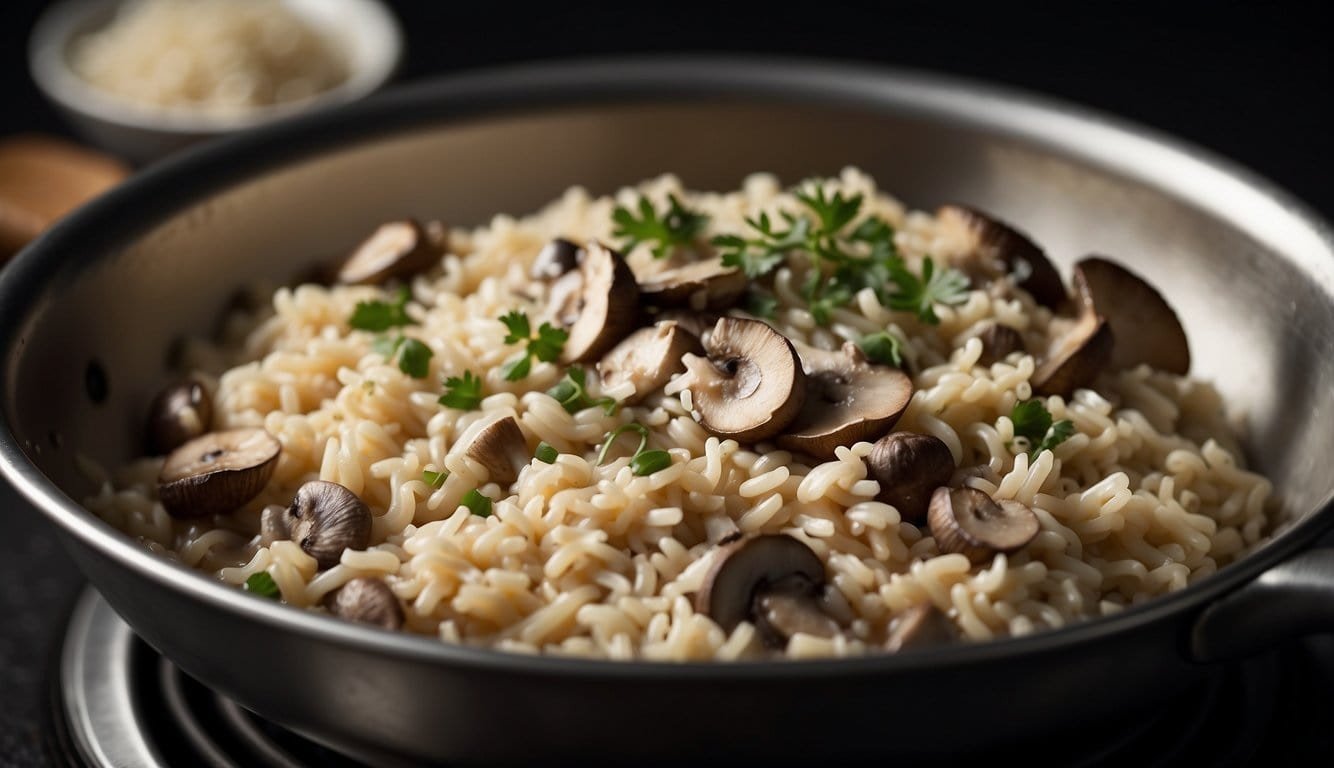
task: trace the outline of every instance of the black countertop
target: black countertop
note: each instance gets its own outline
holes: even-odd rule
[[[409,50],[398,80],[409,80],[471,67],[554,56],[685,50],[813,55],[943,71],[1039,91],[1130,118],[1204,146],[1266,175],[1334,218],[1330,137],[1334,135],[1334,68],[1320,4],[1186,3],[1182,4],[1148,3],[1058,3],[1014,4],[835,2],[729,6],[689,2],[604,5],[557,3],[522,9],[496,4],[439,3],[420,0],[393,3],[404,24]],[[40,517],[8,488],[0,489],[0,767],[47,764],[38,744],[39,722],[48,702],[48,665],[58,644],[65,612],[82,581]],[[22,131],[65,132],[63,124],[36,91],[26,74],[25,37],[45,2],[12,0],[0,4],[0,135]]]

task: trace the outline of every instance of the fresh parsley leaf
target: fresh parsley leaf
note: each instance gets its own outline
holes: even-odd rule
[[[461,501],[461,505],[468,508],[473,515],[485,518],[492,515],[493,501],[475,488],[464,495]]]
[[[638,203],[639,218],[631,210],[618,205],[613,212],[614,236],[623,240],[625,251],[631,250],[641,243],[650,244],[653,256],[658,259],[666,258],[676,248],[693,244],[701,235],[708,221],[708,216],[685,207],[675,195],[668,195],[668,211],[660,216],[649,199],[641,196]]]
[[[922,276],[914,275],[901,261],[890,267],[891,276],[897,290],[889,296],[889,305],[891,309],[914,312],[924,323],[939,324],[939,319],[934,310],[935,304],[958,305],[967,300],[969,281],[960,271],[950,268],[936,270],[932,259],[928,257],[923,260]]]
[[[438,400],[439,404],[460,410],[469,411],[478,409],[484,397],[482,380],[470,371],[465,369],[461,377],[452,377],[446,378],[444,383],[445,391]]]
[[[506,362],[501,369],[505,379],[511,381],[517,381],[526,377],[531,371],[532,362],[534,358],[544,362],[552,362],[558,359],[568,338],[568,332],[545,322],[541,324],[535,337],[532,333],[531,324],[526,314],[516,310],[508,313],[499,319],[506,327],[508,332],[505,338],[505,344],[523,343],[525,347],[523,354]]]
[[[410,297],[410,291],[404,286],[397,293],[394,299],[389,302],[376,300],[358,302],[349,320],[349,325],[355,329],[376,332],[380,332],[393,328],[412,324],[413,322],[406,312],[406,305]]]
[[[1074,425],[1069,419],[1053,423],[1053,419],[1041,400],[1032,399],[1015,404],[1010,417],[1014,425],[1016,436],[1025,438],[1030,446],[1029,453],[1030,457],[1035,457],[1045,450],[1052,450],[1074,434]]]
[[[400,335],[395,336],[381,336],[373,340],[372,345],[372,351],[383,356],[387,359],[393,359],[400,345],[405,338]]]
[[[568,413],[576,413],[590,407],[602,407],[608,415],[613,415],[619,405],[613,398],[605,397],[594,399],[589,396],[586,389],[586,372],[581,366],[573,366],[568,369],[564,378],[554,386],[547,390],[547,394],[558,401]]]
[[[438,489],[442,487],[449,474],[447,471],[443,471],[423,470],[422,475],[423,481],[432,488]]]
[[[759,217],[746,220],[748,226],[757,233],[758,237],[748,239],[734,235],[718,235],[711,242],[719,251],[723,265],[740,268],[749,278],[755,279],[770,273],[785,261],[791,253],[810,245],[810,221],[804,218],[785,215],[784,219],[788,224],[787,229],[777,229],[767,213],[761,213]]]
[[[554,464],[559,455],[557,449],[544,441],[538,443],[534,456],[537,460],[549,464]]]
[[[504,340],[505,344],[510,345],[528,340],[532,335],[530,322],[525,312],[513,310],[498,319],[507,328],[508,332]]]
[[[270,574],[266,571],[261,571],[250,576],[246,581],[244,586],[246,591],[261,597],[273,599],[279,597],[280,591],[276,583]]]
[[[752,289],[746,293],[744,308],[746,312],[758,318],[770,319],[774,317],[778,304],[777,298],[770,293]]]
[[[897,367],[902,367],[901,342],[896,336],[886,331],[881,331],[861,337],[856,343],[870,362]]]
[[[429,363],[433,356],[433,351],[424,343],[416,339],[404,338],[399,346],[398,353],[398,365],[401,371],[414,378],[425,378],[429,372]]]
[[[864,198],[860,193],[844,198],[842,191],[837,191],[831,196],[827,195],[823,186],[816,183],[810,191],[796,191],[795,196],[815,214],[819,221],[821,234],[832,238],[856,217]]]

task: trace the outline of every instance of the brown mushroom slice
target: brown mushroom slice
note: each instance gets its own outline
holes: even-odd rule
[[[637,326],[640,311],[638,287],[632,272],[619,255],[597,242],[590,242],[578,272],[582,278],[577,317],[568,327],[569,335],[562,352],[561,361],[566,364],[591,361],[599,357]]]
[[[911,649],[933,647],[952,643],[956,637],[956,628],[949,618],[933,604],[920,604],[906,610],[898,619],[885,644],[886,650],[895,653]]]
[[[232,512],[258,495],[272,477],[281,449],[281,443],[263,429],[244,428],[208,433],[185,443],[168,455],[158,478],[159,499],[168,513],[175,517],[199,517]]]
[[[698,338],[674,322],[660,322],[631,334],[606,353],[597,366],[604,390],[619,388],[628,382],[633,385],[633,393],[622,400],[626,405],[633,405],[651,393],[662,388],[674,374],[685,370],[684,355],[703,351]]]
[[[714,312],[677,309],[670,309],[658,313],[654,318],[659,322],[672,321],[690,333],[703,343],[721,316]]]
[[[967,245],[967,257],[978,262],[985,276],[993,278],[1008,272],[1021,275],[1018,284],[1030,293],[1038,303],[1055,310],[1067,301],[1067,293],[1059,272],[1035,243],[1026,236],[998,219],[979,210],[958,204],[944,205],[937,212],[937,225],[943,229],[950,230]]]
[[[326,596],[324,602],[330,613],[346,620],[373,625],[390,630],[397,630],[402,627],[404,619],[402,607],[390,588],[381,578],[359,577],[350,580],[341,587]]]
[[[371,511],[358,496],[340,484],[324,481],[309,481],[299,488],[291,505],[284,514],[284,521],[290,537],[304,551],[316,560],[320,569],[326,569],[338,564],[344,549],[363,550],[369,545],[372,522]]]
[[[564,238],[555,238],[546,244],[537,255],[530,269],[530,277],[539,280],[553,280],[577,269],[582,256],[580,245]]]
[[[1077,263],[1074,270],[1074,285],[1087,310],[1091,309],[1105,318],[1117,343],[1113,346],[1108,363],[1112,370],[1123,370],[1146,364],[1155,369],[1181,375],[1188,373],[1190,366],[1190,353],[1187,337],[1174,310],[1154,287],[1123,266],[1102,257],[1089,257]]]
[[[818,458],[832,458],[837,447],[850,445],[882,434],[893,426],[909,404],[913,391],[911,377],[897,368],[870,365],[861,350],[853,342],[846,342],[840,352],[830,352],[801,344],[797,347],[806,376],[806,396],[802,410],[785,432],[774,439],[779,446]]]
[[[339,269],[338,281],[347,284],[379,284],[393,278],[405,278],[432,267],[440,260],[442,253],[417,221],[411,218],[383,224],[355,250]]]
[[[1010,326],[994,321],[989,321],[976,337],[982,342],[982,351],[977,364],[984,366],[989,366],[1002,361],[1011,353],[1025,350],[1023,338],[1018,330]]]
[[[777,609],[779,623],[790,628],[806,624],[804,619],[792,619],[787,612],[802,609],[783,598],[774,599],[774,595],[804,596],[804,600],[811,603],[810,609],[818,612],[819,593],[825,582],[824,564],[806,544],[790,536],[779,534],[765,534],[743,537],[723,546],[695,597],[695,610],[712,618],[728,634],[742,621],[755,622],[767,644],[780,642],[779,636],[766,634],[770,629],[781,634],[782,629],[769,623],[766,616],[762,626],[760,619],[769,609]],[[783,634],[780,641],[785,643],[788,636]],[[819,620],[812,619],[812,627]]]
[[[199,379],[192,377],[167,385],[151,402],[146,430],[150,452],[156,455],[166,454],[188,441],[209,432],[212,419],[212,401],[206,388]]]
[[[878,440],[865,460],[869,475],[880,484],[878,499],[895,507],[903,520],[919,526],[926,522],[928,506],[935,489],[948,483],[955,469],[954,457],[946,444],[937,437],[907,432],[894,432]]]
[[[658,306],[686,307],[697,310],[724,310],[736,304],[745,292],[748,281],[743,271],[734,267],[724,266],[719,256],[656,272],[639,278],[639,288],[647,303]]]
[[[481,463],[487,469],[490,481],[505,485],[516,482],[520,469],[531,462],[526,440],[515,418],[507,415],[490,423],[475,433],[465,450],[465,455]]]
[[[745,442],[756,442],[770,438],[785,429],[800,412],[806,396],[805,375],[796,351],[790,341],[762,321],[725,317],[718,322],[703,344],[707,357],[687,353],[683,359],[687,369],[683,383],[691,392],[692,404],[702,426],[713,435]]]
[[[1040,522],[1036,515],[1028,506],[1014,500],[994,501],[984,492],[970,487],[958,488],[940,487],[933,493],[929,506],[928,519],[929,527],[941,551],[964,554],[973,563],[985,562],[998,552],[1008,553],[1027,545],[1040,531]]]
[[[260,521],[260,544],[267,547],[277,541],[290,539],[291,534],[288,528],[288,523],[286,513],[286,508],[279,505],[268,505],[262,511]]]
[[[766,587],[756,595],[752,611],[753,619],[763,641],[772,647],[782,647],[797,633],[823,638],[834,638],[840,631],[839,623],[822,610],[821,601],[823,590],[819,585],[813,584],[803,576],[790,576]]]
[[[1031,383],[1036,392],[1043,395],[1060,395],[1067,398],[1076,389],[1090,386],[1107,366],[1113,351],[1114,337],[1110,324],[1102,317],[1086,309],[1065,333],[1053,340],[1034,372]]]

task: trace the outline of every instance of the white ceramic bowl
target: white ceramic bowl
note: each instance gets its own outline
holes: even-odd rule
[[[372,0],[283,0],[284,5],[325,34],[345,54],[349,68],[349,79],[335,87],[300,102],[255,108],[239,114],[218,115],[185,108],[171,108],[131,103],[91,85],[76,74],[70,66],[69,49],[73,40],[109,22],[123,0],[67,0],[52,5],[40,18],[30,39],[29,62],[32,75],[39,88],[60,108],[75,129],[87,141],[137,163],[148,162],[202,139],[249,128],[291,115],[355,101],[382,87],[391,78],[403,51],[403,37],[397,20],[383,3]]]

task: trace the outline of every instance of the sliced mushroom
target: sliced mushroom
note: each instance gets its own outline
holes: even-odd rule
[[[688,354],[683,358],[688,371],[679,381],[690,390],[694,409],[702,426],[714,435],[744,442],[756,442],[770,438],[785,429],[800,412],[806,396],[805,375],[796,352],[790,341],[763,322],[726,316],[718,322],[703,344],[707,357]]]
[[[212,401],[203,383],[196,378],[191,377],[172,384],[163,389],[150,404],[147,431],[150,452],[156,455],[166,454],[188,441],[209,432],[212,416]]]
[[[933,647],[951,643],[956,639],[956,628],[946,615],[932,604],[920,604],[907,610],[899,617],[885,644],[886,650],[894,653],[917,648]]]
[[[381,578],[359,577],[351,580],[325,597],[325,605],[332,614],[346,620],[378,626],[390,630],[397,630],[402,627],[404,619],[402,607],[390,588]]]
[[[980,277],[994,279],[1006,273],[1019,275],[1018,284],[1029,292],[1037,302],[1055,310],[1067,301],[1067,293],[1059,273],[1040,248],[1026,236],[998,219],[976,209],[955,204],[943,206],[937,211],[937,225],[967,244],[965,257],[969,263],[955,265]]]
[[[405,219],[384,223],[352,253],[339,270],[338,280],[346,284],[379,284],[393,278],[406,278],[437,264],[443,254],[415,219]]]
[[[290,539],[291,534],[288,528],[288,523],[286,515],[286,508],[280,505],[270,505],[265,507],[261,514],[260,523],[260,544],[267,547],[277,541]]]
[[[530,275],[533,279],[542,280],[553,280],[575,270],[578,266],[581,259],[581,250],[580,246],[569,240],[562,238],[555,238],[545,245],[535,258],[530,270]]]
[[[824,565],[816,554],[802,542],[787,535],[765,534],[744,537],[723,546],[695,598],[695,610],[709,616],[725,631],[730,633],[742,620],[755,623],[765,644],[781,648],[794,632],[807,631],[824,636],[827,631],[837,632],[837,624],[820,609],[821,592],[825,582]]]
[[[1023,338],[1016,328],[990,320],[977,336],[982,344],[982,351],[978,361],[978,365],[989,366],[1004,360],[1012,352],[1025,350]]]
[[[247,428],[208,433],[185,443],[168,455],[158,479],[159,499],[168,513],[176,517],[199,517],[232,512],[259,494],[272,476],[281,450],[281,443],[265,430]]]
[[[698,338],[675,323],[660,321],[654,325],[631,334],[606,353],[597,366],[604,390],[617,388],[628,382],[634,386],[633,393],[622,401],[628,405],[636,404],[649,394],[662,388],[674,374],[685,371],[684,354],[703,351]]]
[[[658,313],[655,317],[658,322],[670,321],[674,322],[703,342],[721,317],[719,314],[713,312],[676,309],[670,309]]]
[[[1031,382],[1035,391],[1044,395],[1057,394],[1067,398],[1076,389],[1090,386],[1101,372],[1107,367],[1114,345],[1114,335],[1108,321],[1086,308],[1065,333],[1053,340],[1034,373]]]
[[[658,306],[686,307],[696,310],[723,310],[735,305],[745,292],[748,280],[741,270],[723,265],[719,256],[664,270],[639,278],[639,288],[647,303]]]
[[[338,564],[344,549],[363,550],[369,545],[372,522],[371,512],[358,496],[340,484],[324,481],[309,481],[299,488],[291,505],[284,514],[284,523],[291,539],[317,561],[320,569],[326,569]]]
[[[954,459],[947,445],[937,437],[907,432],[894,432],[878,440],[865,460],[870,476],[880,484],[879,500],[894,506],[905,521],[920,525],[926,522],[928,507],[934,490],[948,483],[955,468]]]
[[[994,501],[984,492],[970,487],[958,488],[940,487],[933,493],[929,506],[928,521],[932,533],[941,551],[964,554],[973,563],[987,562],[996,552],[1010,553],[1028,544],[1040,531],[1040,523],[1035,513],[1025,505],[1014,500]]]
[[[892,427],[907,407],[913,392],[911,377],[897,368],[870,365],[858,345],[847,341],[840,352],[830,352],[801,344],[797,346],[806,376],[806,396],[802,410],[784,433],[774,439],[780,447],[819,458],[833,458],[836,447],[845,446],[880,435]]]
[[[1086,311],[1092,311],[1106,318],[1116,343],[1113,347],[1108,364],[1112,370],[1130,369],[1142,363],[1163,371],[1184,375],[1190,370],[1190,352],[1186,335],[1175,312],[1159,292],[1148,283],[1125,267],[1104,258],[1090,257],[1077,263],[1073,272],[1076,292],[1084,303]]]
[[[579,295],[577,319],[568,326],[569,335],[562,352],[561,361],[566,364],[591,361],[599,357],[637,326],[640,311],[638,286],[630,269],[619,255],[597,242],[589,242],[579,269],[582,283]]]
[[[563,327],[570,327],[578,320],[583,306],[583,295],[584,277],[580,271],[572,271],[560,276],[552,282],[547,297],[544,319]]]
[[[526,440],[514,417],[506,416],[490,423],[475,433],[465,450],[465,455],[477,461],[487,468],[490,481],[505,485],[517,480],[519,470],[531,462]]]

